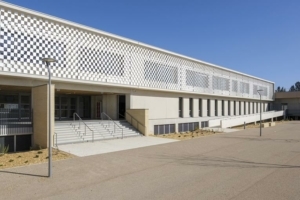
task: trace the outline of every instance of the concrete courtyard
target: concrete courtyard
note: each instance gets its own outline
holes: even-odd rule
[[[300,121],[282,123],[277,126],[263,129],[263,136],[259,138],[259,129],[248,129],[241,131],[221,134],[183,141],[110,153],[77,158],[54,162],[53,173],[53,179],[46,178],[47,172],[47,164],[42,164],[5,170],[0,171],[0,199],[75,199],[169,199],[245,199],[254,200],[262,199],[266,200],[283,199],[300,199]]]

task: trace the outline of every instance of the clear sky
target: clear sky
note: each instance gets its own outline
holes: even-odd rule
[[[87,0],[83,1],[75,0],[5,0],[7,2],[45,13],[128,38],[218,65],[255,76],[275,82],[276,86],[283,86],[288,89],[297,81],[300,81],[300,0],[171,0]]]

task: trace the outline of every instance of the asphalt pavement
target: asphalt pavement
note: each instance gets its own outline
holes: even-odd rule
[[[0,171],[0,198],[5,200],[12,199],[97,199],[128,199],[132,200],[151,199],[202,199],[225,200],[234,199],[253,200],[300,199],[300,121],[293,121],[280,124],[276,126],[263,129],[262,137],[259,137],[259,129],[247,129],[243,131],[219,134],[183,141],[103,154],[58,161],[53,163],[53,178],[47,178],[47,164],[42,164],[3,170]]]

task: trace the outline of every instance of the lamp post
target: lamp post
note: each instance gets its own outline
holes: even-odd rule
[[[50,66],[49,66],[51,62],[56,62],[56,60],[52,58],[42,58],[42,61],[47,64],[46,65],[48,70],[48,94],[49,100],[48,99],[49,107],[48,113],[49,111],[48,118],[48,177],[50,178],[52,175],[52,151],[51,134],[51,71]]]
[[[262,110],[261,97],[261,93],[259,93],[263,91],[264,90],[261,89],[257,90],[257,91],[260,96],[260,137],[262,134],[262,122],[261,124],[262,118]]]

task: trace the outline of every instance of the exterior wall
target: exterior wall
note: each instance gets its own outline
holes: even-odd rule
[[[34,132],[33,137],[33,144],[35,147],[39,147],[46,148],[48,147],[48,136],[47,138],[49,123],[48,125],[49,117],[48,119],[49,113],[49,108],[48,85],[43,85],[36,87],[32,88],[32,96],[33,118],[33,128]],[[51,138],[53,138],[54,131],[54,106],[55,100],[54,102],[55,96],[54,90],[55,86],[53,85],[52,84],[51,91],[51,117],[52,115],[51,124]],[[53,144],[53,139],[52,140],[52,146]]]
[[[155,119],[174,118],[178,118],[179,116],[178,112],[179,108],[179,97],[173,95],[169,95],[162,93],[157,93],[149,91],[137,91],[136,93],[131,95],[131,109],[148,109],[149,111],[149,119]],[[188,108],[184,107],[183,112],[184,112],[184,114]],[[184,100],[184,101],[186,105],[186,101]]]
[[[126,121],[128,121],[130,123],[139,131],[144,135],[147,136],[149,135],[149,129],[148,131],[149,124],[148,126],[149,121],[148,116],[148,110],[144,109],[127,109],[126,112]],[[153,132],[150,134],[153,135]]]
[[[133,89],[149,89],[157,91],[182,92],[223,97],[251,99],[258,99],[257,89],[263,89],[262,99],[267,100],[273,100],[274,83],[255,77],[178,54],[100,31],[46,15],[11,5],[0,1],[0,36],[4,38],[0,43],[0,72],[5,75],[45,80],[48,73],[39,56],[32,58],[27,58],[27,53],[35,54],[44,54],[56,58],[58,62],[52,64],[52,80],[57,81],[98,85],[103,85],[117,87],[125,87]],[[16,55],[14,45],[9,45],[15,41],[23,43],[22,49]],[[41,49],[40,48],[45,42],[52,44]],[[20,35],[24,36],[24,41],[19,39]],[[16,62],[17,58],[23,62]],[[106,60],[104,63],[98,60]]]

